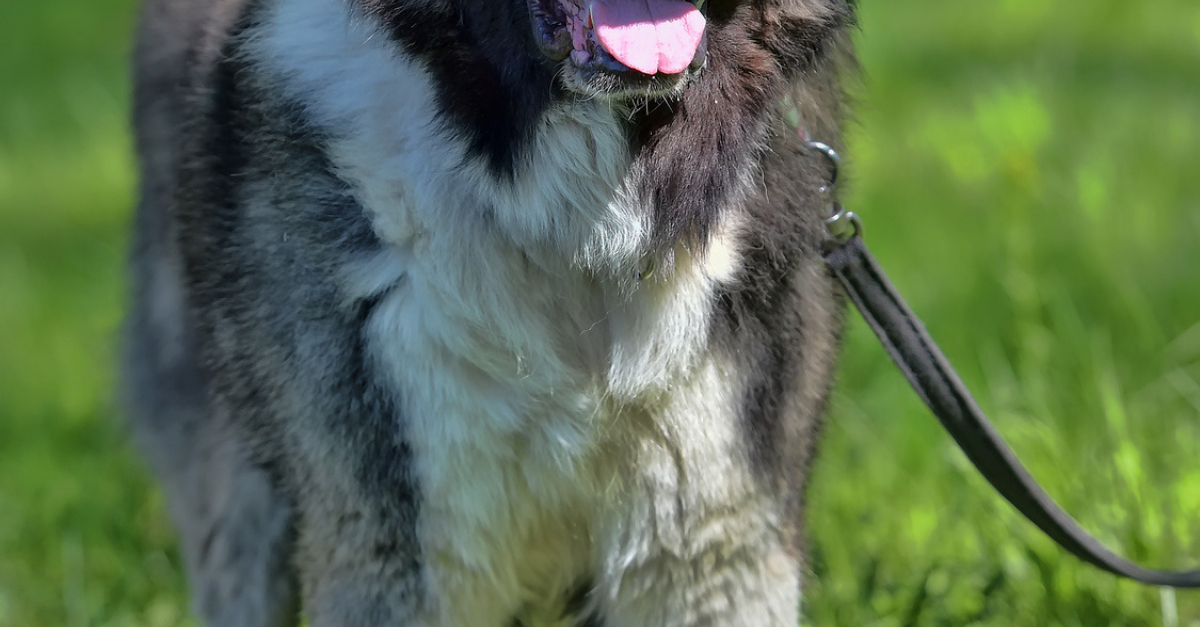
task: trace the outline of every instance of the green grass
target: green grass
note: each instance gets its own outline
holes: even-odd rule
[[[862,0],[861,50],[864,68],[849,153],[854,181],[848,202],[865,218],[869,243],[1031,470],[1066,507],[1113,548],[1147,563],[1174,567],[1200,562],[1200,90],[1200,5],[1192,0]],[[134,6],[133,0],[46,0],[0,3],[0,627],[190,625],[178,559],[159,495],[132,454],[114,407],[114,350],[124,291],[122,261],[134,183],[126,122],[128,80],[124,70]],[[809,506],[814,560],[805,606],[816,626],[1147,626],[1164,624],[1161,592],[1102,575],[1065,556],[990,492],[907,388],[859,321],[854,320]],[[1178,593],[1178,625],[1200,624],[1200,593]]]
[[[187,605],[172,533],[162,511],[161,497],[151,485],[126,440],[114,407],[114,351],[125,286],[122,266],[134,181],[126,120],[128,105],[125,62],[135,5],[128,0],[0,2],[0,627],[165,626],[183,624]]]

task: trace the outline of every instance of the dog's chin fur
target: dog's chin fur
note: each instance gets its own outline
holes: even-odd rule
[[[690,68],[679,74],[647,76],[631,72],[620,74],[579,66],[569,58],[559,64],[558,77],[564,89],[582,98],[597,98],[609,100],[631,111],[675,100],[694,82],[703,68]]]
[[[575,625],[791,627],[798,619],[803,484],[830,381],[841,318],[841,299],[819,260],[823,238],[820,165],[780,120],[785,107],[797,107],[807,130],[834,144],[839,139],[837,70],[851,9],[838,0],[713,0],[706,63],[669,90],[646,92],[561,71],[533,46],[525,0],[151,0],[138,43],[137,126],[143,177],[134,255],[135,294],[126,371],[136,432],[163,481],[181,537],[199,614],[211,625],[294,625],[297,603],[312,626],[542,627]]]

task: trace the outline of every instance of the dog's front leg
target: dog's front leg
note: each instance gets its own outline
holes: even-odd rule
[[[408,498],[396,499],[401,507],[364,491],[370,487],[348,482],[336,491],[321,493],[331,482],[318,482],[299,499],[302,510],[297,539],[297,561],[304,591],[304,613],[310,627],[511,627],[516,608],[498,587],[472,570],[458,567],[452,558],[417,544],[417,512],[404,503]]]
[[[799,559],[785,551],[778,535],[771,530],[769,507],[745,506],[736,512],[709,512],[706,520],[693,520],[692,539],[667,539],[663,536],[678,535],[684,526],[681,520],[663,520],[677,514],[664,493],[649,500],[640,520],[624,544],[608,555],[607,580],[602,583],[599,614],[605,617],[604,624],[666,627],[793,627],[799,623]]]
[[[649,627],[795,627],[799,620],[801,558],[791,547],[799,522],[788,520],[770,482],[755,470],[739,416],[740,387],[729,369],[710,364],[702,368],[691,384],[678,391],[662,411],[646,416],[644,434],[635,445],[620,494],[611,500],[612,516],[600,533],[601,575],[594,599],[605,625]]]
[[[404,512],[382,507],[378,499],[367,498],[358,485],[336,486],[327,478],[315,482],[297,496],[299,513],[296,561],[303,589],[305,618],[312,627],[365,627],[418,625],[422,592],[419,557],[415,549],[411,521],[405,520]]]

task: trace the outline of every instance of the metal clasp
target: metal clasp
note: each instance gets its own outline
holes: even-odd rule
[[[807,140],[807,144],[809,148],[819,153],[826,158],[831,170],[829,178],[826,184],[819,189],[821,193],[832,196],[835,191],[839,178],[842,161],[840,155],[830,146],[822,142],[813,140]]]
[[[826,219],[826,229],[839,243],[845,243],[854,237],[863,235],[863,224],[861,218],[854,213],[835,203],[835,213],[830,217]]]
[[[831,170],[828,181],[819,190],[821,194],[828,196],[829,200],[829,216],[826,220],[827,231],[840,243],[846,242],[857,235],[862,235],[863,229],[862,221],[855,213],[844,208],[836,199],[836,188],[839,178],[842,161],[840,155],[828,144],[803,137],[808,147],[824,156]]]

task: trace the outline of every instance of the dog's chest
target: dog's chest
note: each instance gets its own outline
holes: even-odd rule
[[[402,407],[403,424],[396,426],[413,446],[421,487],[420,538],[447,587],[472,579],[475,597],[495,596],[495,608],[485,601],[473,606],[484,612],[534,598],[563,599],[592,566],[594,523],[607,517],[619,490],[620,466],[630,461],[639,436],[630,432],[630,422],[645,419],[675,391],[672,386],[708,360],[705,348],[713,291],[719,280],[709,259],[682,261],[676,272],[644,281],[631,293],[611,289],[582,269],[547,272],[510,247],[486,239],[454,251],[435,254],[422,246],[393,260],[404,276],[375,308],[368,325],[372,355],[382,364]],[[555,607],[546,607],[545,616],[559,615]]]
[[[422,547],[432,559],[431,577],[447,598],[473,598],[456,619],[462,624],[482,624],[483,617],[524,606],[526,625],[553,625],[569,592],[595,570],[597,526],[618,515],[622,484],[657,410],[675,394],[689,394],[702,406],[704,393],[722,393],[716,389],[680,389],[710,358],[707,343],[715,290],[732,279],[737,263],[735,229],[722,229],[701,257],[678,251],[675,266],[638,280],[635,263],[624,278],[561,256],[554,246],[528,248],[507,235],[466,220],[426,221],[430,208],[413,208],[407,215],[411,228],[388,231],[401,221],[381,220],[376,228],[393,242],[372,265],[392,272],[391,288],[375,308],[368,325],[372,356],[382,364],[402,408],[402,435],[412,446],[421,488],[420,533]],[[613,199],[612,206],[583,208],[566,201],[558,210],[576,221],[585,208],[605,217],[607,227],[623,233],[641,230],[636,213]],[[374,216],[396,215],[386,207],[374,207]]]

